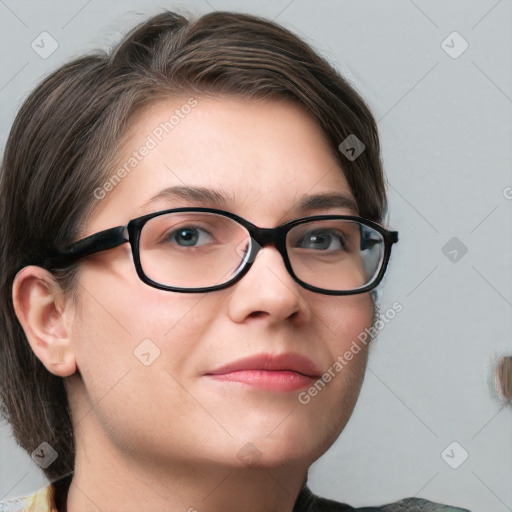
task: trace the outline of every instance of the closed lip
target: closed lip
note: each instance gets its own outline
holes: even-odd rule
[[[245,357],[234,361],[208,372],[206,375],[223,375],[235,372],[249,370],[272,371],[289,371],[298,373],[311,378],[319,378],[322,374],[321,370],[312,360],[305,356],[293,353],[275,354],[264,353]]]

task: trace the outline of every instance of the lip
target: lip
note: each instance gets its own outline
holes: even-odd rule
[[[267,354],[260,354],[243,358],[229,363],[207,373],[206,376],[218,381],[245,384],[260,389],[276,391],[293,391],[310,385],[320,377],[322,372],[312,360],[299,354],[286,353],[277,355]]]

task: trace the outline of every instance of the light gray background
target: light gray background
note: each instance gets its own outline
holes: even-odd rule
[[[493,365],[500,354],[511,353],[512,301],[512,199],[512,170],[512,1],[331,0],[327,1],[135,1],[36,1],[0,0],[0,144],[4,145],[13,116],[28,93],[43,76],[71,58],[94,48],[108,48],[132,25],[165,8],[201,13],[213,10],[236,10],[259,14],[275,20],[301,34],[349,78],[368,101],[379,121],[390,194],[390,225],[401,231],[382,296],[383,310],[398,300],[404,308],[384,329],[374,345],[362,394],[352,420],[336,444],[312,469],[309,482],[315,493],[357,506],[384,503],[408,496],[418,496],[469,508],[474,511],[499,512],[512,511],[512,406],[501,403],[493,388]],[[39,467],[13,441],[5,425],[0,434],[0,498],[22,495],[47,484]],[[59,43],[56,51],[44,60],[31,47],[31,43],[45,30]],[[450,57],[440,44],[456,30],[470,46],[459,58]],[[452,262],[441,250],[455,236],[469,251]],[[459,462],[465,449],[470,457],[457,469],[452,469],[440,455],[453,440],[461,446],[447,452],[451,463]],[[452,36],[445,44],[454,55],[465,44]]]

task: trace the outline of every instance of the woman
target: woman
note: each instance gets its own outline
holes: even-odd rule
[[[367,343],[361,337],[376,319],[373,291],[383,277],[397,234],[381,226],[387,205],[375,122],[364,102],[340,75],[298,38],[273,23],[247,15],[217,12],[193,21],[169,12],[150,19],[126,36],[111,55],[92,55],[73,61],[46,79],[23,104],[9,137],[2,166],[1,219],[2,401],[18,442],[40,464],[53,485],[6,505],[14,510],[103,511],[334,511],[355,509],[315,497],[306,486],[308,467],[334,443],[349,419],[361,388],[367,357]],[[447,510],[423,500],[411,499],[375,510]],[[342,365],[339,356],[353,353]]]

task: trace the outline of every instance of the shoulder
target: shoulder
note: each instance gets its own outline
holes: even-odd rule
[[[306,486],[299,496],[294,512],[391,512],[470,512],[468,510],[432,502],[424,499],[416,498],[410,498],[404,499],[398,502],[392,503],[386,505],[357,508],[350,507],[349,505],[337,502],[324,498],[319,497],[312,493]]]
[[[376,510],[381,510],[384,512],[471,512],[469,510],[432,502],[418,498],[407,498],[395,503],[386,505]]]
[[[54,490],[51,484],[49,486],[42,488],[31,494],[23,496],[0,501],[0,512],[57,512],[53,500]]]

